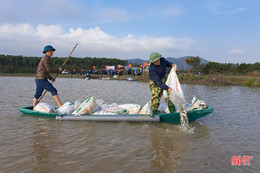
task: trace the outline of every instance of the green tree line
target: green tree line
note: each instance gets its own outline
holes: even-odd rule
[[[20,56],[4,55],[0,55],[0,73],[35,73],[37,69],[39,63],[41,59],[41,57],[28,57]],[[70,57],[70,58],[67,62],[64,68],[68,71],[72,71],[74,68],[79,73],[81,69],[92,70],[94,65],[97,69],[105,68],[106,65],[111,66],[123,65],[127,65],[127,61],[114,58],[113,59],[109,58],[98,58],[94,57],[94,58],[89,57],[81,58]],[[52,57],[51,59],[53,68],[54,67],[58,67],[62,66],[62,65],[66,59],[67,58]]]
[[[260,64],[259,62],[252,64],[240,63],[242,64],[225,63],[209,62],[205,64],[200,64],[201,61],[199,57],[198,56],[196,57],[189,57],[185,59],[185,63],[190,65],[191,67],[191,71],[194,73],[202,72],[204,74],[219,74],[217,73],[226,74],[247,74],[254,71],[259,71],[260,73]]]
[[[191,65],[193,68],[192,72],[196,73],[201,72],[204,74],[216,74],[220,73],[225,74],[247,74],[251,72],[256,70],[260,71],[260,64],[259,62],[252,64],[240,63],[242,64],[224,63],[210,62],[206,64],[200,64],[200,57],[195,57],[193,58],[187,58],[186,63]],[[41,57],[26,57],[22,56],[4,55],[0,55],[0,73],[35,73],[37,69],[38,64],[40,61]],[[64,68],[71,72],[74,68],[79,73],[81,69],[92,70],[94,65],[98,69],[105,68],[106,65],[111,66],[124,65],[128,65],[127,60],[122,60],[114,58],[113,59],[109,58],[98,58],[94,57],[94,58],[89,57],[81,58],[70,57],[69,61],[66,64]],[[52,66],[58,68],[63,64],[66,59],[65,57],[52,57]],[[135,65],[138,66],[140,65]]]
[[[259,71],[260,73],[260,64],[259,62],[252,64],[241,63],[241,64],[226,63],[208,62],[210,63],[200,65],[196,70],[198,71],[198,70],[205,74],[220,74],[218,73],[227,74],[235,74],[233,75],[240,74],[247,74],[254,71]]]

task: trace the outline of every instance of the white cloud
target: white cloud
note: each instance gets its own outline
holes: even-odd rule
[[[228,1],[223,1],[220,0],[216,1],[212,1],[209,3],[208,4],[208,8],[212,13],[221,14],[234,14],[246,11],[248,10],[247,8],[243,7],[244,4],[230,2]]]
[[[28,22],[35,25],[40,23],[49,25],[58,23],[68,27],[69,26],[92,26],[110,23],[120,23],[130,21],[130,22],[153,18],[158,19],[166,19],[177,16],[181,14],[183,10],[180,6],[174,6],[163,3],[163,5],[159,5],[162,3],[157,3],[155,7],[153,2],[149,5],[139,6],[138,7],[127,5],[124,6],[124,2],[123,4],[118,6],[116,2],[108,3],[109,5],[100,1],[90,1],[86,2],[77,0],[43,0],[39,1],[27,0],[0,0],[0,23],[8,23],[15,24],[19,23]],[[137,5],[140,3],[134,3]]]
[[[0,33],[3,34],[2,37],[4,36],[15,35],[13,34],[22,35],[30,35],[30,34],[35,32],[34,28],[29,24],[25,23],[23,24],[17,24],[16,26],[8,24],[1,25],[0,29]]]
[[[93,18],[97,18],[95,19],[97,20],[108,23],[111,22],[125,21],[129,19],[130,17],[127,12],[127,11],[115,8],[103,8],[98,11],[93,12]]]
[[[61,25],[50,25],[48,26],[39,24],[36,28],[29,24],[22,24],[14,25],[7,24],[3,25],[0,25],[0,41],[1,53],[8,54],[19,54],[27,56],[40,56],[43,48],[46,44],[52,44],[57,50],[55,53],[56,56],[67,56],[67,54],[76,43],[80,43],[73,56],[86,57],[86,56],[97,57],[106,57],[129,58],[137,57],[138,58],[147,58],[151,52],[155,51],[171,53],[174,55],[177,51],[187,51],[193,46],[194,42],[190,37],[179,38],[167,37],[151,37],[145,36],[137,37],[131,34],[121,37],[119,37],[109,34],[97,27],[87,29],[79,28],[70,28],[68,32],[64,30]]]
[[[47,26],[45,25],[39,24],[37,28],[35,33],[34,34],[35,36],[45,38],[49,38],[58,37],[64,33],[64,31],[61,27],[60,25],[51,25]]]
[[[234,55],[235,54],[243,54],[245,52],[243,50],[239,49],[232,49],[234,50],[230,50],[229,53],[230,54]]]
[[[170,8],[166,8],[165,10],[162,10],[161,15],[167,17],[174,17],[180,15],[182,13],[182,9],[179,7],[168,7]],[[157,14],[160,15],[160,14],[161,13]]]
[[[260,53],[260,49],[258,49],[254,51],[257,53]]]
[[[39,1],[25,0],[22,1],[18,0],[1,0],[0,3],[0,23],[17,23],[26,21],[35,22],[40,22],[38,21],[50,23],[55,20],[63,21],[74,20],[78,18],[79,17],[81,17],[84,12],[83,8],[80,3],[70,0],[43,0]]]

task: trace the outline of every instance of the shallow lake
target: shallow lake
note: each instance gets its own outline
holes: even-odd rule
[[[194,95],[214,107],[214,112],[192,123],[193,133],[188,133],[179,125],[163,123],[114,122],[57,121],[52,118],[42,118],[22,115],[17,108],[31,105],[35,89],[34,77],[0,77],[0,172],[15,172],[19,173],[26,172],[60,172],[64,173],[75,172],[127,172],[131,173],[136,172],[211,172],[258,172],[260,160],[260,88],[252,88],[232,86],[225,87],[196,85],[182,85],[186,101],[190,103]],[[111,80],[91,80],[58,78],[54,84],[58,91],[62,102],[79,100],[83,101],[92,95],[97,99],[103,99],[107,102],[126,103],[135,103],[143,105],[151,99],[148,83]],[[231,156],[251,156],[250,165],[231,166]],[[56,106],[56,104],[48,92],[41,101]]]

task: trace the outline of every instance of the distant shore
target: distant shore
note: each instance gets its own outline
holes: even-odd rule
[[[201,76],[195,75],[179,74],[178,76],[180,83],[185,84],[209,85],[218,86],[239,86],[256,87],[260,87],[260,72],[255,72],[248,75],[235,75],[223,74],[199,75]],[[35,73],[0,73],[0,76],[13,77],[35,77]],[[149,78],[148,73],[139,76],[135,76],[134,79],[139,82],[148,82]],[[74,74],[71,76],[68,74],[60,74],[59,73],[58,78],[86,78],[84,77],[83,77],[79,74]],[[123,75],[121,76],[117,76],[117,80],[126,80],[127,77],[131,77],[131,75]],[[92,80],[93,79],[101,79],[100,75],[91,75]],[[110,79],[114,79],[113,78],[112,76],[103,75],[102,77],[105,78],[110,77]],[[52,74],[53,77],[56,74]]]
[[[204,85],[223,86],[241,86],[256,87],[260,87],[260,72],[259,74],[255,76],[249,75],[226,75],[222,74],[212,75],[202,75],[198,76],[194,75],[185,75],[187,74],[182,75],[178,75],[178,78],[181,84],[191,84]],[[134,78],[138,81],[144,82],[148,82],[150,80],[149,79],[148,75],[141,75],[143,76],[138,76]]]

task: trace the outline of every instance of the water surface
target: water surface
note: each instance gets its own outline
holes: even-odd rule
[[[220,87],[196,85],[182,85],[187,103],[195,96],[216,108],[213,113],[190,124],[194,127],[194,133],[190,134],[183,130],[181,126],[164,123],[104,122],[91,122],[57,121],[52,118],[42,118],[23,115],[18,111],[18,107],[33,105],[32,101],[35,90],[34,78],[28,77],[0,77],[0,166],[1,172],[64,172],[130,172],[199,172],[257,172],[260,168],[259,164],[260,146],[259,142],[260,120],[259,102],[260,94],[260,89],[233,86],[225,87]],[[54,84],[63,102],[79,100],[83,101],[92,95],[97,99],[103,99],[107,102],[126,103],[135,103],[143,105],[151,99],[148,83],[122,81],[98,80],[66,79],[58,78]],[[250,166],[231,166],[231,158],[233,156],[253,156]],[[46,93],[42,101],[57,106],[52,98],[50,93]]]

